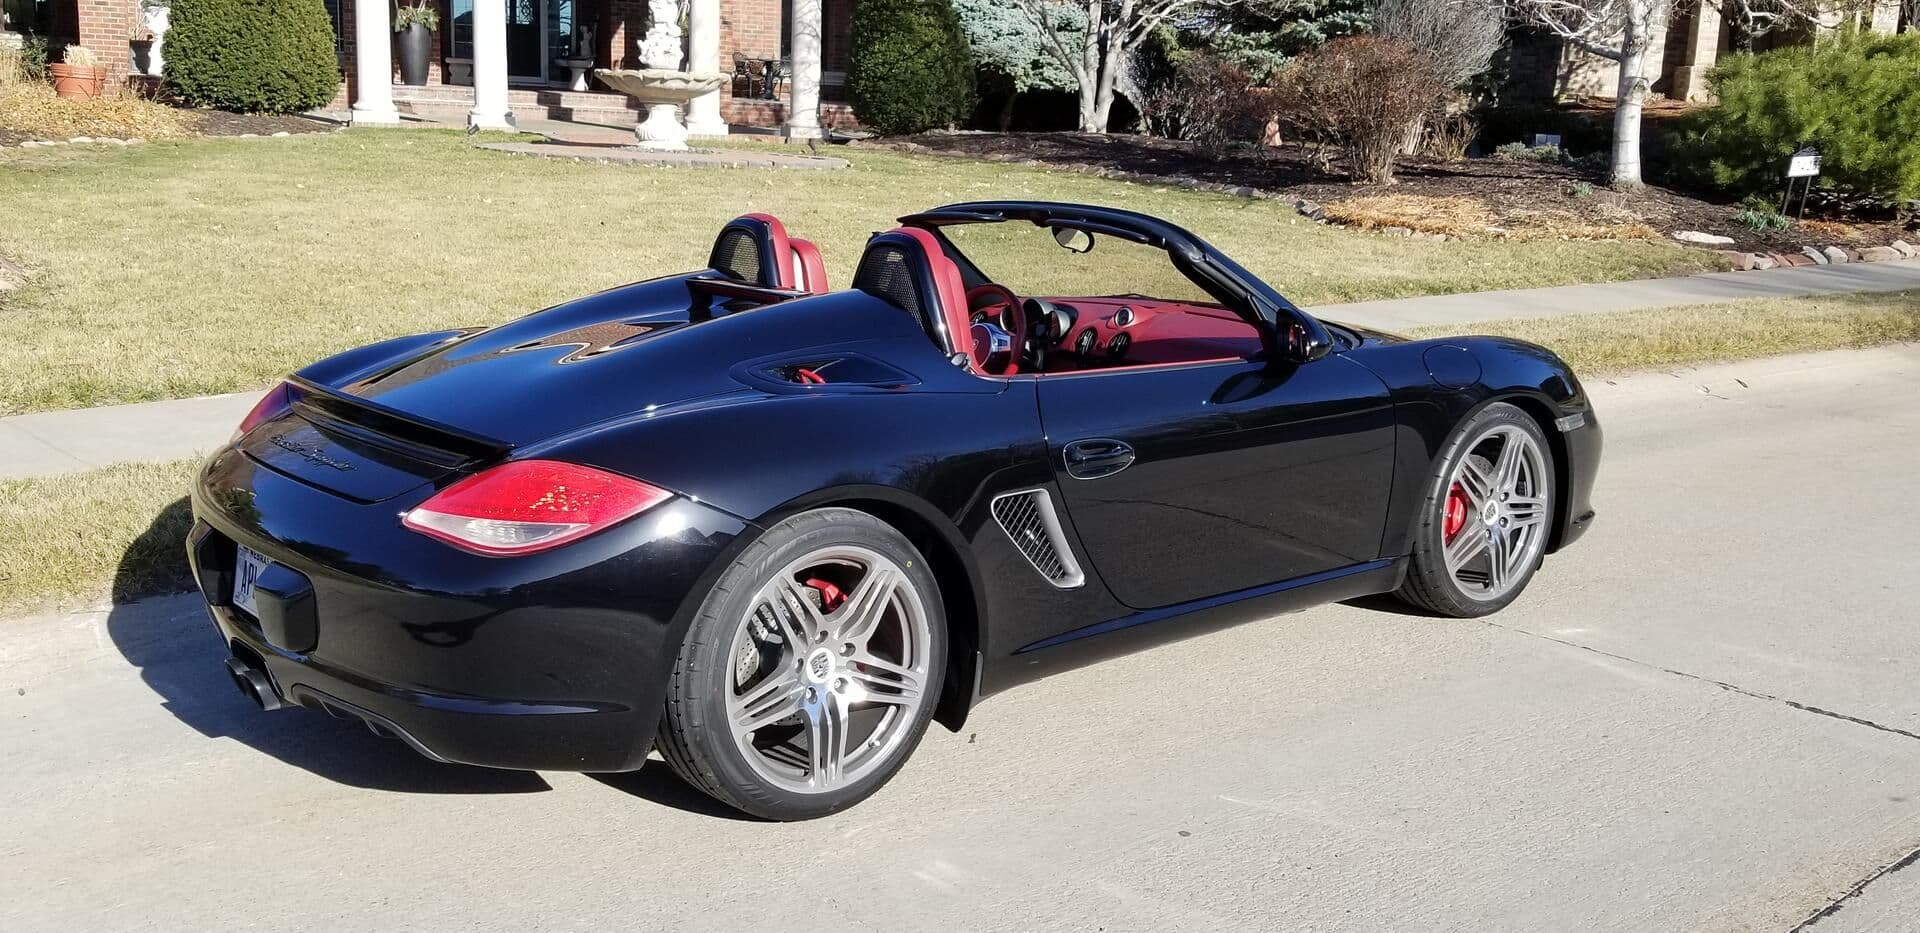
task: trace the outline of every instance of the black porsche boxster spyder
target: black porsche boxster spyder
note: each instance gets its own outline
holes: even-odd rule
[[[188,553],[240,690],[267,709],[299,705],[360,721],[436,760],[512,769],[631,771],[657,752],[686,781],[731,806],[766,819],[809,819],[853,805],[889,781],[935,719],[956,731],[980,699],[1061,669],[1313,604],[1388,592],[1439,616],[1482,616],[1514,601],[1543,561],[1586,529],[1602,434],[1576,375],[1545,348],[1490,336],[1414,341],[1315,319],[1186,229],[1140,213],[1071,204],[979,201],[916,213],[868,241],[848,289],[829,290],[819,251],[765,214],[742,215],[719,231],[707,268],[611,289],[490,328],[419,334],[351,350],[307,367],[273,388],[196,476]]]

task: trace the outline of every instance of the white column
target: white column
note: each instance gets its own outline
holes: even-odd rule
[[[822,135],[819,120],[819,93],[821,78],[821,0],[791,0],[792,20],[789,24],[791,57],[789,113],[785,129],[787,137],[798,139],[818,138]]]
[[[355,0],[355,24],[356,93],[351,108],[351,120],[354,125],[397,125],[400,121],[392,97],[392,31],[389,18],[389,0]]]
[[[689,72],[696,75],[721,74],[719,61],[720,19],[719,0],[692,0],[688,15]],[[686,113],[686,123],[690,136],[727,136],[729,129],[721,114],[720,92],[717,88],[689,101]]]
[[[506,0],[474,0],[472,27],[473,43],[473,106],[469,114],[468,126],[473,129],[514,130],[509,111],[507,89],[506,18]]]

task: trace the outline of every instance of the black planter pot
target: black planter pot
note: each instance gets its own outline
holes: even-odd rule
[[[396,47],[403,84],[411,86],[423,86],[427,84],[432,44],[432,33],[423,25],[414,22],[396,34]]]
[[[136,73],[143,75],[151,74],[151,54],[154,43],[150,40],[131,40],[130,44],[132,52],[133,64]]]

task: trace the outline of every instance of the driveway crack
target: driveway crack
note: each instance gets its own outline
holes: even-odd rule
[[[1886,876],[1920,862],[1920,848],[1916,848],[1901,858],[1872,872],[1841,895],[1793,927],[1788,933],[1800,933],[1811,928],[1824,919],[1840,911],[1848,901],[1859,896],[1869,885]]]
[[[1853,724],[1915,740],[1920,740],[1920,733],[1897,727],[1881,724],[1868,719],[1826,709],[1806,703],[1743,687],[1730,683],[1670,668],[1556,637],[1500,624],[1487,619],[1481,619],[1484,624],[1505,631],[1540,639],[1671,675],[1718,687],[1724,690],[1752,698],[1782,704],[1793,709]]]

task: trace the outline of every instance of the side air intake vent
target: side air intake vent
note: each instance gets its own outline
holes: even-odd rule
[[[999,525],[1033,566],[1057,588],[1074,588],[1084,583],[1084,577],[1065,538],[1050,495],[1044,488],[1002,494],[992,501],[991,510]]]

